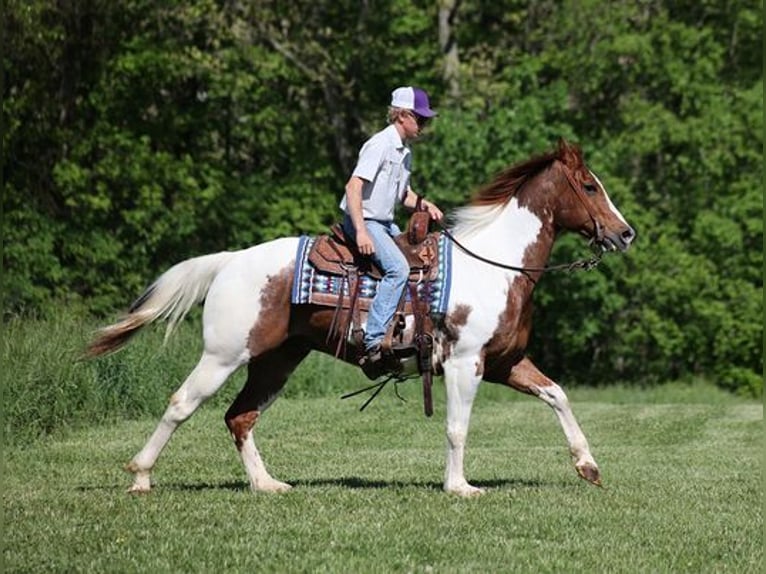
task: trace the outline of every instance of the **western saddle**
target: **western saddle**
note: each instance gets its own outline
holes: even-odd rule
[[[383,360],[381,365],[373,369],[361,365],[366,375],[373,380],[384,374],[389,374],[393,378],[403,379],[403,360],[414,359],[423,381],[424,411],[427,417],[433,414],[431,390],[432,376],[433,325],[430,314],[429,284],[438,277],[438,247],[439,233],[428,231],[430,219],[429,213],[417,208],[410,218],[406,231],[394,239],[410,264],[409,281],[382,343]],[[368,311],[372,300],[360,297],[360,279],[365,275],[379,281],[383,274],[370,258],[359,253],[354,241],[347,237],[340,224],[333,224],[329,234],[317,236],[307,258],[318,273],[340,276],[343,285],[339,294],[317,293],[313,295],[313,303],[334,307],[335,311],[326,342],[337,340],[335,357],[346,356],[349,331],[360,359],[364,351],[361,312]],[[413,329],[409,335],[405,329],[407,315],[413,315]]]

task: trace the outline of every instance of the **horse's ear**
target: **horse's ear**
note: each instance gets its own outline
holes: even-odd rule
[[[583,162],[582,156],[580,148],[576,144],[572,144],[562,137],[558,142],[558,158],[566,165],[573,168],[580,166]]]

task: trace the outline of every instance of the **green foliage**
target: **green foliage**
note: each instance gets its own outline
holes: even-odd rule
[[[82,353],[97,324],[83,313],[58,310],[49,319],[15,318],[4,323],[0,353],[0,370],[3,374],[4,436],[9,444],[25,443],[51,434],[56,435],[84,426],[127,418],[158,417],[163,413],[173,392],[181,385],[199,359],[202,350],[200,313],[193,311],[190,318],[177,329],[172,338],[164,342],[164,329],[150,328],[136,336],[129,345],[116,354],[94,360],[83,360]],[[323,355],[312,354],[294,373],[285,391],[288,398],[340,395],[365,385],[366,381],[358,369]],[[221,409],[227,407],[245,383],[244,369],[231,376],[226,386],[210,400]]]
[[[93,0],[87,3],[6,0],[3,110],[4,316],[53,316],[63,303],[104,315],[122,307],[163,269],[194,255],[246,246],[279,236],[319,232],[338,217],[337,203],[362,140],[381,127],[392,86],[411,83],[428,89],[440,116],[415,148],[415,188],[448,208],[466,203],[471,191],[507,165],[550,148],[562,136],[582,143],[588,160],[640,237],[628,255],[608,258],[598,271],[579,276],[545,278],[537,294],[538,314],[531,352],[555,375],[590,384],[617,379],[637,383],[703,375],[736,392],[762,394],[763,220],[761,173],[763,138],[762,5],[751,0],[631,3],[465,0],[441,30],[438,23],[449,3],[423,4],[406,0],[369,6],[365,3],[192,0],[181,3]],[[445,50],[455,43],[459,60],[458,87],[443,71]],[[581,257],[582,245],[569,238],[553,254],[559,262]]]
[[[160,416],[171,394],[181,383],[197,359],[194,353],[200,351],[198,337],[186,337],[182,347],[179,340],[168,349],[161,349],[162,333],[147,333],[138,344],[119,354],[96,362],[82,360],[81,354],[93,329],[92,323],[78,316],[59,312],[49,320],[16,319],[5,323],[0,359],[3,375],[4,437],[10,443],[22,443],[49,434],[57,434],[70,428],[122,418],[144,415]],[[168,358],[158,361],[158,355],[166,353]]]
[[[59,310],[49,319],[16,318],[5,323],[0,351],[0,370],[3,374],[4,438],[8,444],[24,444],[50,435],[61,436],[81,427],[119,420],[161,416],[171,396],[194,368],[202,351],[200,312],[196,309],[165,343],[163,328],[149,328],[136,336],[124,349],[112,355],[93,360],[82,359],[82,353],[98,325],[83,312]],[[322,354],[312,353],[296,369],[283,391],[287,399],[335,397],[366,387],[368,382],[357,368]],[[671,385],[656,389],[644,398],[653,402],[710,400],[735,401],[734,397],[710,392],[711,385],[697,379],[694,385]],[[604,375],[600,387],[607,383],[607,376],[619,370],[645,368],[650,375],[653,371],[648,367],[643,367],[630,351],[617,345],[607,354],[603,351],[598,367]],[[210,401],[214,408],[225,409],[244,385],[245,373],[243,368],[231,376],[227,383]],[[601,338],[603,321],[600,317],[589,317],[586,333],[564,333],[587,347],[591,340]],[[482,387],[481,396],[492,401],[527,400],[525,396],[488,383]],[[420,403],[420,382],[415,379],[398,387],[410,402]],[[582,360],[575,349],[552,349],[563,355],[562,362]],[[631,403],[640,399],[622,386],[611,384],[616,397],[629,393]],[[602,288],[607,282],[596,272],[586,276]],[[572,312],[588,315],[589,301],[577,301],[581,305]],[[631,336],[637,340],[647,335],[641,331],[615,337],[616,342]],[[723,338],[722,343],[737,347],[747,335],[742,333],[741,339],[733,341]],[[369,395],[361,395],[349,402],[360,406]],[[436,380],[437,395],[443,395],[443,385]],[[730,375],[748,377],[747,369]],[[667,384],[671,379],[657,379],[657,385]],[[591,299],[600,305],[602,298],[594,294]],[[590,294],[589,290],[579,289],[577,294]],[[640,330],[643,324],[637,323],[634,328]],[[624,373],[623,380],[632,380]],[[551,338],[554,346],[559,339]],[[543,326],[547,319],[543,313]]]

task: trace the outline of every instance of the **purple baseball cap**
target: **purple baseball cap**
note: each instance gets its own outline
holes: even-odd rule
[[[430,109],[428,96],[426,92],[420,88],[407,86],[395,89],[392,93],[392,97],[391,106],[398,108],[410,110],[419,116],[427,118],[436,116],[438,113]]]

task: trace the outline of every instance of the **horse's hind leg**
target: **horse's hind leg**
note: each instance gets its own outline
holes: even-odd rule
[[[310,348],[301,341],[287,341],[279,347],[251,359],[248,368],[248,377],[245,385],[228,410],[225,416],[225,421],[242,459],[252,491],[282,492],[291,489],[290,485],[272,478],[266,468],[253,439],[253,428],[259,417],[277,397],[291,373],[309,352]]]
[[[199,406],[219,389],[230,375],[241,364],[221,362],[218,357],[205,352],[197,365],[177,391],[171,396],[170,403],[156,429],[142,449],[125,468],[134,474],[134,482],[129,491],[135,493],[148,492],[151,488],[150,473],[157,459],[178,426],[190,417]]]
[[[529,359],[525,358],[512,368],[508,381],[508,385],[522,392],[536,396],[550,406],[554,411],[558,418],[569,445],[569,449],[574,461],[575,467],[580,476],[591,483],[600,486],[601,482],[599,469],[591,453],[587,440],[575,418],[566,395],[561,387],[542,373]]]

